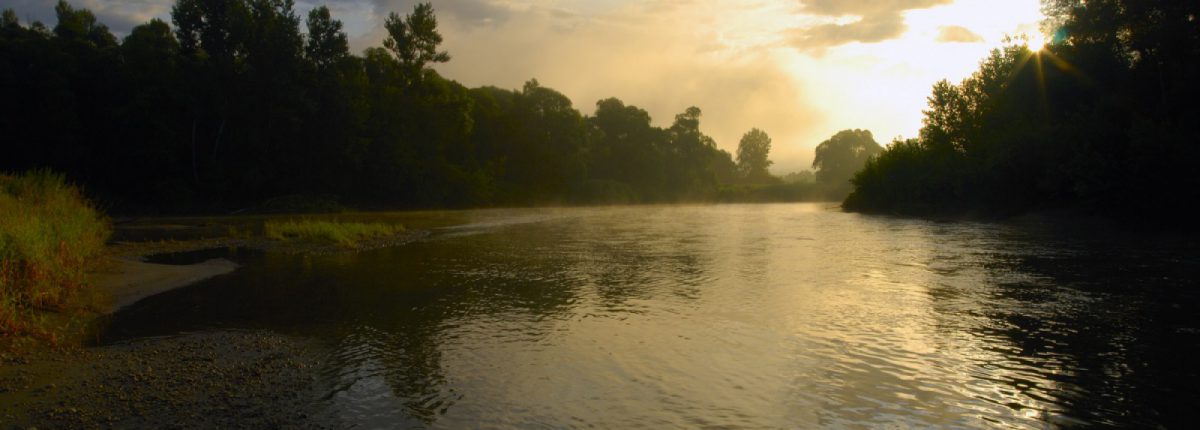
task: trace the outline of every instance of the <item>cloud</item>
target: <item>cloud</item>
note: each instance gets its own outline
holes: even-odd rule
[[[453,20],[464,25],[473,26],[491,26],[504,23],[519,11],[520,5],[507,3],[499,0],[349,0],[316,1],[321,2],[352,4],[373,10],[382,26],[382,21],[389,13],[394,12],[402,16],[411,12],[416,4],[427,1],[432,4],[439,18]]]
[[[54,8],[56,1],[48,0],[11,0],[13,1],[0,7],[6,9],[12,8],[17,14],[19,19],[27,25],[35,21],[39,21],[47,26],[52,28],[57,21],[55,17]]]
[[[861,17],[858,21],[846,24],[824,24],[798,30],[793,39],[793,45],[803,50],[818,51],[828,48],[854,42],[871,43],[878,42],[899,37],[906,29],[902,17],[898,15]]]
[[[951,3],[952,0],[803,0],[803,11],[812,14],[830,16],[845,16],[849,15],[864,16],[899,15],[908,10],[917,9],[924,9]]]
[[[950,3],[953,0],[804,0],[802,9],[803,13],[827,19],[837,19],[847,17],[858,17],[856,21],[827,23],[796,29],[792,34],[791,45],[804,51],[821,52],[825,49],[853,42],[872,43],[898,38],[907,30],[903,14],[908,10],[929,8]]]
[[[946,26],[940,26],[935,41],[942,43],[975,43],[984,42],[984,38],[978,34],[964,27],[955,25],[950,25]]]
[[[175,0],[70,0],[70,4],[77,9],[87,9],[93,12],[98,22],[107,26],[117,36],[126,35],[136,26],[158,17],[169,21],[169,11]],[[39,21],[52,29],[58,22],[54,10],[57,0],[13,0],[1,7],[14,9],[20,19],[28,24],[34,21]]]

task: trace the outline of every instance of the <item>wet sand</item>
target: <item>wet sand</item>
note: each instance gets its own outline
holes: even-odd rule
[[[191,265],[170,265],[146,263],[130,257],[118,257],[107,267],[93,276],[94,287],[106,293],[112,297],[111,303],[104,313],[113,313],[144,298],[170,290],[192,284],[216,276],[230,273],[238,267],[237,263],[224,259],[214,259]]]

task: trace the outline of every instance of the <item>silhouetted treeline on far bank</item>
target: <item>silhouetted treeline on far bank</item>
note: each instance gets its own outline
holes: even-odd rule
[[[368,207],[452,207],[610,202],[631,203],[753,198],[740,190],[779,183],[766,172],[770,139],[757,128],[746,134],[737,161],[700,130],[701,109],[688,107],[668,128],[654,127],[646,111],[613,98],[598,101],[591,116],[582,115],[565,96],[532,80],[516,91],[492,87],[468,88],[440,76],[428,66],[451,58],[437,48],[441,40],[431,6],[421,3],[408,15],[391,14],[385,23],[389,34],[383,45],[352,56],[341,24],[322,6],[309,12],[302,30],[291,0],[179,0],[172,9],[173,25],[157,20],[138,26],[120,42],[88,11],[60,2],[56,9],[58,22],[52,29],[40,23],[21,24],[12,10],[5,11],[0,26],[0,128],[3,132],[0,172],[44,168],[61,171],[108,207],[121,211],[183,212],[225,210],[253,206],[275,197],[295,195],[334,196],[350,204]]]
[[[994,51],[974,75],[957,85],[943,81],[934,86],[920,135],[914,139],[894,142],[853,179],[857,189],[843,203],[848,210],[913,214],[971,213],[1001,216],[1030,210],[1067,209],[1113,215],[1184,216],[1200,194],[1200,174],[1195,169],[1200,149],[1200,1],[1073,0],[1045,0],[1049,26],[1054,28],[1054,42],[1038,53],[1020,45]]]

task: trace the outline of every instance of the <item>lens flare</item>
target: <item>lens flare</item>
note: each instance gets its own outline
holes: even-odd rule
[[[1027,48],[1034,52],[1038,52],[1044,50],[1048,42],[1042,33],[1027,33],[1024,38],[1024,43]]]

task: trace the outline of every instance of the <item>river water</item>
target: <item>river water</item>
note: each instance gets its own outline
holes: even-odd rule
[[[418,225],[435,225],[429,238],[399,247],[346,255],[300,256],[238,252],[243,268],[227,275],[147,299],[116,315],[106,337],[112,342],[213,329],[267,329],[314,339],[329,352],[318,378],[322,395],[312,401],[313,415],[364,427],[664,428],[965,427],[1035,428],[1085,426],[1177,426],[1196,418],[1200,399],[1194,347],[1200,344],[1199,245],[1186,235],[1114,233],[1095,226],[1041,222],[941,222],[843,213],[827,204],[782,204],[497,210],[388,215]]]

